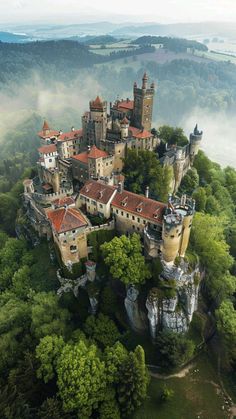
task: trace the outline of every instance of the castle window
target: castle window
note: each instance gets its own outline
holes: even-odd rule
[[[140,223],[140,218],[137,218],[138,223]]]
[[[72,233],[75,233],[76,231],[77,230],[72,230]]]
[[[135,226],[133,224],[132,228],[135,229]]]
[[[128,213],[126,214],[127,218],[129,218],[129,214]]]
[[[171,234],[171,238],[174,238],[176,236],[172,235]]]
[[[122,210],[121,213],[122,217],[124,214]]]
[[[146,220],[143,220],[143,224],[145,225],[146,224]]]
[[[71,245],[70,248],[71,253],[73,253],[77,251],[77,246],[73,245]]]
[[[52,159],[49,159],[49,162],[52,162]]]
[[[132,216],[132,220],[135,220],[135,218],[136,217]]]
[[[116,214],[120,213],[119,212],[116,208]]]
[[[101,204],[98,206],[101,208],[103,208],[103,205]]]
[[[63,243],[67,243],[67,240],[64,240]]]

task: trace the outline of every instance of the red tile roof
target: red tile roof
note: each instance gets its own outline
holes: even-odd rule
[[[98,95],[95,100],[90,102],[90,106],[96,108],[102,109],[103,107],[103,103],[100,97]]]
[[[42,147],[41,147],[38,149],[39,153],[43,154],[54,153],[58,150],[57,149],[55,145],[53,144],[49,144],[51,145],[46,145]]]
[[[90,180],[85,183],[85,184],[80,191],[80,195],[82,195],[86,197],[94,200],[101,203],[107,204],[113,195],[116,189],[116,187],[104,184],[94,180]]]
[[[120,109],[133,110],[134,106],[134,101],[130,100],[129,101],[125,100],[126,101],[121,101],[117,104],[117,108]]]
[[[93,159],[104,157],[108,157],[108,153],[105,151],[98,149],[94,144],[88,154],[89,159],[90,158],[95,158]]]
[[[43,139],[48,138],[53,138],[58,136],[59,135],[59,131],[55,130],[49,130],[47,134],[46,135],[46,131],[41,131],[37,133],[38,136]]]
[[[90,158],[95,159],[99,158],[108,157],[108,153],[105,151],[99,149],[94,145],[93,145],[90,151],[87,151],[74,156],[71,158],[78,160],[83,163],[86,164],[88,164],[88,159]]]
[[[49,219],[53,229],[58,233],[62,233],[79,228],[84,227],[88,224],[85,218],[81,212],[77,209],[73,208],[60,208],[48,212],[47,215],[48,219]]]
[[[74,139],[78,137],[82,137],[83,133],[83,130],[81,129],[77,130],[72,130],[72,131],[60,134],[57,140],[58,141],[62,141],[60,142],[67,141]]]
[[[71,197],[66,197],[57,199],[53,201],[52,200],[52,204],[53,204],[58,207],[62,207],[66,205],[68,206],[70,205],[74,205],[75,203],[75,202],[74,198],[70,196]]]
[[[152,222],[161,224],[163,216],[164,210],[167,205],[161,202],[150,199],[140,195],[129,192],[125,190],[121,193],[117,192],[115,196],[112,201],[111,206],[122,209],[127,212],[131,213],[146,219]]]
[[[73,156],[72,155],[72,159],[78,160],[79,161],[87,165],[88,163],[88,152],[84,152],[77,155]]]
[[[130,135],[135,138],[145,139],[148,138],[153,137],[153,134],[150,132],[146,130],[141,130],[135,127],[130,126],[129,129],[129,135]]]
[[[45,184],[41,187],[47,191],[51,190],[52,189],[53,189],[52,185],[48,183]]]

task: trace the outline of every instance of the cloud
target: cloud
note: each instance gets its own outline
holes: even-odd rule
[[[202,148],[210,159],[219,163],[224,167],[228,165],[236,168],[236,121],[234,116],[230,116],[223,113],[212,113],[199,109],[195,109],[188,118],[185,117],[180,124],[187,133],[192,132],[192,131],[197,121],[200,129],[204,132],[202,144]]]

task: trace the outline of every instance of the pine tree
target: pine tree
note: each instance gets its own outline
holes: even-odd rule
[[[130,353],[128,357],[125,361],[120,368],[120,374],[118,387],[117,391],[118,395],[118,399],[120,406],[121,412],[124,417],[131,414],[137,407],[141,405],[142,401],[146,398],[147,392],[148,381],[148,376],[145,364],[144,352],[141,346],[138,346],[135,351]]]

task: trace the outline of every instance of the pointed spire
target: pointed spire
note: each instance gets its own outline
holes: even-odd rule
[[[49,131],[50,129],[50,128],[47,121],[45,119],[44,122],[42,130],[45,131]]]

